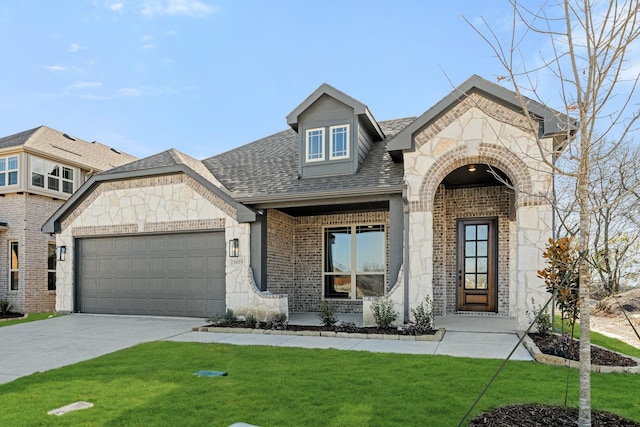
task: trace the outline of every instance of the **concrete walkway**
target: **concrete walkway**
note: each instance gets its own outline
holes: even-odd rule
[[[37,372],[49,370],[87,360],[141,343],[160,340],[183,342],[194,342],[312,348],[329,348],[346,350],[435,355],[447,355],[459,357],[490,358],[505,359],[519,340],[514,330],[506,330],[484,319],[451,319],[448,327],[446,319],[437,320],[436,326],[448,328],[442,342],[434,342],[275,335],[241,334],[230,333],[192,332],[192,327],[201,326],[206,322],[197,318],[184,318],[74,314],[40,321],[20,324],[0,328],[0,384]],[[533,360],[526,350],[521,345],[513,355],[512,360]],[[485,325],[484,330],[469,331],[471,325],[483,320]]]

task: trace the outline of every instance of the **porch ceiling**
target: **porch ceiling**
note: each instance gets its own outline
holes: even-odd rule
[[[499,186],[504,184],[498,180],[491,171],[495,172],[501,179],[510,184],[511,182],[506,174],[498,168],[484,164],[474,164],[476,165],[466,165],[456,169],[449,173],[442,181],[446,188],[464,188],[490,186]],[[470,170],[471,166],[475,166],[475,171]]]
[[[372,212],[389,210],[389,203],[386,199],[385,201],[376,201],[353,203],[334,204],[306,206],[296,206],[281,208],[279,210],[291,216],[306,216],[321,215],[343,213]]]

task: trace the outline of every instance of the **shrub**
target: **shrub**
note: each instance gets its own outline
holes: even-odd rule
[[[530,321],[535,324],[536,330],[539,334],[545,336],[550,334],[552,327],[551,317],[548,311],[543,309],[543,306],[535,304],[535,300],[531,297],[532,308],[533,306],[533,312],[526,311]],[[530,318],[533,316],[533,319]]]
[[[335,326],[335,331],[338,332],[353,333],[360,332],[360,329],[355,323],[351,322],[341,322],[341,323]]]
[[[411,313],[412,313],[414,317],[414,321],[411,327],[412,331],[416,334],[422,334],[426,332],[434,329],[434,324],[433,303],[430,297],[426,296],[424,301],[418,305],[415,309],[411,309]]]
[[[11,303],[6,299],[0,299],[0,314],[3,314],[8,313],[11,307]]]
[[[206,320],[212,324],[221,326],[232,323],[238,320],[232,308],[231,310],[229,307],[223,315],[219,314],[215,314]]]
[[[335,310],[333,306],[329,304],[326,300],[323,300],[320,305],[318,316],[322,322],[324,326],[328,327],[332,327],[337,323],[337,319],[334,315]]]
[[[245,317],[245,323],[248,328],[255,328],[258,322],[256,317],[251,313],[248,313]]]
[[[224,321],[230,323],[238,320],[233,310],[229,308],[228,307],[223,317]]]
[[[275,315],[267,322],[267,329],[280,330],[286,330],[288,325],[288,318],[286,313],[282,312]]]
[[[395,311],[393,307],[393,303],[390,299],[386,298],[376,298],[372,304],[371,307],[375,323],[381,329],[388,329],[394,321],[396,321],[399,315],[399,313]]]

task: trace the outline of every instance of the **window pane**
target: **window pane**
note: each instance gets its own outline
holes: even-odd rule
[[[32,173],[32,185],[35,186],[39,187],[44,188],[44,175],[37,173],[33,172],[35,173]]]
[[[476,270],[480,273],[486,273],[489,271],[487,270],[488,264],[488,258],[477,258],[477,262],[478,270]]]
[[[47,266],[49,270],[55,270],[56,268],[56,244],[54,243],[49,243],[48,246],[48,264]]]
[[[384,226],[377,225],[375,226],[358,226],[356,229],[356,272],[385,272],[385,241]]]
[[[466,258],[465,261],[465,272],[470,273],[475,273],[476,271],[476,269],[475,258]]]
[[[330,298],[351,298],[351,275],[325,275],[325,297]]]
[[[477,228],[477,240],[488,240],[488,225],[478,225]]]
[[[19,257],[18,246],[18,242],[10,242],[10,268],[13,270],[17,270],[19,267]]]
[[[356,278],[356,297],[361,298],[367,296],[384,296],[384,274],[380,274],[362,275],[358,274]]]
[[[20,274],[16,271],[12,271],[10,275],[10,290],[18,290],[19,286],[18,281],[18,274]]]
[[[73,182],[63,181],[63,192],[68,194],[72,194],[73,192]]]
[[[477,242],[477,256],[484,256],[484,257],[488,256],[488,243],[486,242],[479,242],[481,241]]]
[[[477,289],[487,289],[487,274],[478,274],[477,277]]]
[[[332,150],[331,155],[333,157],[343,157],[347,156],[348,152],[347,147],[348,147],[347,134],[347,126],[342,126],[344,127],[332,128],[331,131]]]
[[[59,166],[57,165],[51,165],[50,163],[49,167],[49,171],[50,170],[48,174],[52,176],[59,176]]]
[[[2,173],[0,173],[0,186],[5,186],[6,184],[6,174]]]
[[[319,160],[323,158],[323,130],[315,130],[307,132],[307,160]]]
[[[0,158],[0,172],[6,170],[6,159],[4,158]]]
[[[474,274],[466,274],[465,277],[465,289],[475,289],[476,287],[476,275]]]
[[[465,257],[471,257],[476,255],[476,243],[474,242],[466,242],[465,245]]]
[[[48,187],[50,190],[59,191],[59,180],[58,178],[50,177],[48,179]]]
[[[8,175],[8,185],[17,185],[18,181],[18,173],[16,172],[9,172]]]
[[[346,227],[338,228],[325,229],[325,272],[351,272],[351,233],[350,228]]]
[[[32,172],[36,172],[44,174],[45,170],[45,164],[44,160],[36,158],[32,158]]]
[[[73,180],[73,170],[69,168],[65,167],[62,168],[63,172],[63,179],[72,180]]]
[[[476,240],[476,226],[474,225],[466,225],[465,228],[465,240]]]
[[[8,169],[10,170],[14,170],[18,169],[18,158],[17,156],[13,156],[8,158]]]
[[[55,291],[56,289],[56,273],[54,272],[48,272],[48,290],[51,291]]]

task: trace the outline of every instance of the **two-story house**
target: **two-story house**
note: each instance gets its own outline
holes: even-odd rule
[[[0,298],[9,300],[15,312],[34,312],[53,311],[55,307],[56,285],[56,241],[55,236],[41,231],[42,224],[92,175],[137,159],[97,142],[88,142],[41,125],[36,128],[0,138]],[[66,256],[58,252],[58,257]]]

